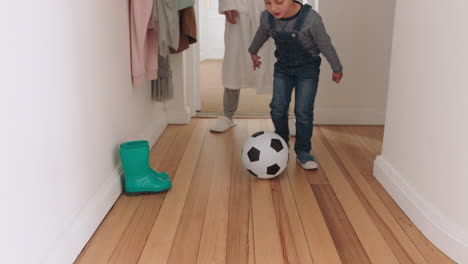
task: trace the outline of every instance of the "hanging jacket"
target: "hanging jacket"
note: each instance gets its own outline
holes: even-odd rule
[[[177,50],[171,48],[171,53],[179,53],[189,48],[189,45],[197,42],[197,28],[196,23],[195,10],[193,6],[188,7],[179,11],[180,21],[179,19],[180,27],[180,33],[179,46]]]
[[[157,11],[156,15],[153,11],[153,24],[158,23],[159,33],[159,55],[166,57],[169,53],[169,48],[178,49],[179,43],[179,17],[177,7],[177,1],[173,0],[152,0],[157,7]]]
[[[257,0],[219,0],[219,13],[223,13],[223,12],[232,10],[236,10],[241,13],[248,13],[249,9],[249,2],[259,1]],[[262,4],[263,3],[265,1],[261,0]]]
[[[153,4],[153,0],[130,0],[130,19],[131,61],[132,83],[134,87],[142,85],[145,80],[153,80],[157,78],[158,60],[157,62],[158,46],[158,38],[157,29],[153,28],[153,24],[151,23],[151,19]]]
[[[194,0],[177,0],[177,10],[179,10],[179,11],[194,5]]]

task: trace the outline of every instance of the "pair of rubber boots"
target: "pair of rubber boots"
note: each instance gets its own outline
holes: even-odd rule
[[[149,164],[149,155],[150,149],[148,141],[141,140],[139,141],[133,141],[120,144],[120,155],[124,176],[124,190],[127,196],[134,196],[146,194],[151,194],[166,191],[172,187],[171,182],[167,173],[163,172],[157,172],[152,169]]]

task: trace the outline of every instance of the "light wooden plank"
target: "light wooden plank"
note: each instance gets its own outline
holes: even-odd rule
[[[180,161],[181,156],[178,152],[174,151],[174,144],[180,145],[181,148],[185,149],[186,145],[195,126],[198,120],[192,120],[190,124],[182,126],[178,125],[169,125],[164,131],[155,144],[152,146],[149,159],[152,168],[158,171],[164,171],[168,172],[171,179],[174,175],[176,167],[170,166],[166,166],[167,161],[166,157],[170,155],[173,160],[174,158],[177,163]]]
[[[314,264],[329,264],[342,263],[328,228],[317,201],[307,179],[306,172],[296,161],[293,146],[295,141],[295,137],[290,137],[290,143],[291,147],[286,174],[290,183],[290,187],[296,201],[297,208],[299,213],[312,257]],[[314,183],[320,184],[324,183],[328,183],[328,179],[315,179]],[[267,122],[269,130],[274,131],[274,127],[271,121]]]
[[[255,264],[255,251],[254,246],[253,227],[253,219],[252,206],[250,206],[249,228],[249,250],[248,259],[249,259],[248,263],[251,264]],[[234,262],[233,264],[235,264]]]
[[[340,142],[340,145],[344,150],[353,152],[353,160],[360,163],[363,166],[358,169],[363,172],[366,172],[372,171],[373,166],[373,162],[376,157],[368,151],[361,147],[361,148],[357,147],[358,142],[356,141],[359,139],[352,139],[348,137],[349,132],[347,130],[344,126],[323,126],[323,127],[318,128],[322,130],[317,130],[317,134],[320,131],[334,131],[336,134]],[[369,175],[369,173],[365,173],[364,176],[373,178],[373,175]]]
[[[371,262],[376,263],[399,263],[396,257],[378,229],[366,211],[338,166],[336,166],[336,162],[332,157],[320,137],[313,137],[314,151],[317,155],[320,164],[328,178],[333,189],[346,214],[354,228]]]
[[[342,263],[328,228],[317,201],[311,188],[303,169],[295,160],[290,158],[288,162],[287,173],[291,188],[294,195],[302,222],[313,260],[315,264],[327,264]]]
[[[276,178],[271,181],[271,185],[274,203],[277,217],[278,225],[280,232],[280,236],[282,244],[285,263],[298,263],[302,264],[313,263],[311,255],[305,234],[305,232],[302,224],[288,178],[287,172],[284,172]]]
[[[140,258],[139,263],[166,263],[169,255],[172,244],[177,228],[181,214],[185,204],[185,200],[190,186],[199,153],[201,149],[207,129],[208,120],[199,120],[182,158],[175,174],[172,189],[167,194],[146,244]]]
[[[77,259],[75,263],[107,263],[118,245],[138,207],[142,199],[142,196],[134,197],[128,197],[122,194],[88,243],[84,250]],[[168,126],[163,132],[153,147],[150,157],[154,158],[154,162],[150,165],[157,170],[161,164],[159,161],[166,153],[170,152],[170,146],[177,136],[181,129],[181,127]],[[152,151],[157,148],[159,152],[155,153]]]
[[[147,196],[141,196],[141,202],[127,228],[114,251],[109,263],[136,263],[139,258],[148,238],[165,197],[166,193]],[[193,120],[189,125],[181,126],[169,126],[167,130],[177,130],[177,135],[170,140],[166,137],[161,139],[169,141],[164,146],[157,144],[152,148],[152,154],[150,157],[151,166],[157,171],[164,171],[168,173],[171,178],[173,178],[178,164],[186,148],[188,142],[198,121]]]
[[[310,184],[329,184],[328,178],[326,176],[322,169],[319,167],[318,169],[314,170],[303,170],[303,172],[306,176]],[[292,163],[290,164],[297,164],[295,151],[294,151],[293,147],[295,143],[295,137],[291,137],[290,142],[291,146],[289,158],[290,159]]]
[[[284,172],[270,182],[277,218],[278,226],[280,233],[280,237],[282,244],[284,258],[286,263],[313,263],[311,255],[305,234],[294,196],[288,179],[287,170],[286,168]],[[266,131],[274,131],[274,126],[270,118],[269,119],[262,121]]]
[[[371,149],[374,155],[379,155],[382,149],[384,132],[384,126],[346,126],[348,133],[355,136],[364,142],[367,147]]]
[[[250,177],[252,177],[243,166],[240,153],[247,136],[247,120],[236,120],[237,125],[233,130],[233,140],[234,142],[232,152],[233,152],[231,164],[231,179],[229,195],[229,211],[227,237],[227,242],[226,263],[231,264],[248,264],[250,260],[254,260],[252,231],[251,218]]]
[[[338,250],[342,263],[357,263],[362,264],[371,263],[354,230],[333,191],[332,187],[328,185],[311,185],[312,188],[321,208],[321,211],[325,217],[328,227],[331,232],[334,242]]]
[[[197,259],[203,225],[205,218],[208,201],[211,190],[211,184],[213,180],[216,165],[219,155],[219,144],[218,137],[211,133],[207,132],[206,138],[199,156],[197,165],[192,180],[183,211],[179,221],[176,234],[172,242],[172,247],[166,263],[170,264],[189,263],[195,263]]]
[[[252,202],[253,228],[255,255],[255,264],[267,264],[284,263],[276,216],[271,191],[269,180],[264,180],[251,177],[251,194]],[[260,126],[261,120],[248,120],[248,128],[249,136],[259,131],[266,130]]]
[[[210,162],[212,166],[212,171],[213,177],[211,184],[207,207],[204,220],[203,227],[198,254],[197,263],[202,264],[217,264],[226,263],[228,219],[229,208],[230,186],[231,178],[239,175],[231,175],[232,169],[232,164],[233,156],[240,157],[239,143],[235,142],[234,129],[228,131],[220,134],[213,134],[214,138],[214,148],[210,151],[213,151],[215,156]]]
[[[154,195],[149,195],[144,197],[141,202],[129,225],[126,230],[108,263],[117,264],[137,263],[147,238],[156,218],[160,208],[163,202],[162,195],[158,194]]]
[[[107,263],[119,241],[136,210],[141,199],[140,197],[129,197],[125,195],[121,195],[111,210],[101,224],[93,236],[75,262],[77,264],[82,264]]]
[[[369,214],[401,263],[427,263],[424,258],[407,235],[381,201],[377,195],[356,167],[354,162],[350,159],[349,155],[356,156],[354,152],[347,154],[343,149],[339,141],[339,137],[343,137],[341,133],[337,134],[330,129],[324,128],[319,130],[318,134],[322,137],[323,141],[331,147],[336,154],[342,164],[343,168],[344,174],[360,199]]]
[[[329,182],[325,174],[321,168],[319,168],[315,170],[305,170],[304,172],[310,184],[329,184]]]
[[[328,129],[335,132],[339,132],[341,136],[339,140],[344,140],[348,143],[342,145],[343,149],[347,152],[347,149],[351,149],[355,152],[357,152],[358,157],[364,157],[362,160],[364,164],[364,159],[368,159],[367,166],[362,169],[372,171],[372,166],[375,159],[381,152],[381,147],[378,147],[376,142],[372,145],[367,141],[365,140],[363,136],[354,136],[355,132],[355,127],[341,126],[337,126],[335,127],[329,127]],[[371,141],[374,142],[378,140],[376,139]],[[352,157],[355,159],[357,157]]]
[[[373,176],[372,171],[367,170],[362,170],[360,162],[353,157],[354,149],[348,149],[346,152],[349,158],[361,174],[365,174],[367,175],[366,179],[368,183],[395,220],[408,236],[429,263],[455,263],[436,247],[424,236],[399,207],[381,185]],[[348,133],[343,136],[350,138],[348,140],[359,143],[354,147],[361,149],[365,149],[365,143],[358,140],[360,136],[359,134]],[[341,142],[340,139],[335,137],[337,142]]]

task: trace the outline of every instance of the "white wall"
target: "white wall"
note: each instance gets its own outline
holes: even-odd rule
[[[316,123],[325,124],[384,124],[389,73],[395,0],[384,1],[366,0],[347,1],[337,0],[321,0],[319,4],[319,10],[325,25],[344,67],[344,77],[338,86],[331,81],[332,72],[328,63],[324,58],[321,69],[321,78],[316,103]]]
[[[131,88],[129,41],[128,0],[80,1],[47,0],[43,1],[12,1],[0,11],[1,26],[0,59],[1,90],[0,103],[2,149],[0,158],[2,178],[0,232],[0,263],[71,263],[89,238],[121,191],[118,164],[118,144],[126,140],[149,139],[154,142],[167,124],[165,111],[162,105],[151,102],[149,87]]]
[[[382,155],[376,160],[375,174],[409,216],[428,238],[451,257],[460,263],[468,263],[468,125],[467,121],[468,107],[468,88],[466,80],[466,63],[468,59],[468,35],[466,30],[468,2],[461,0],[443,2],[432,0],[407,0],[397,1],[392,57],[388,103],[383,150]]]

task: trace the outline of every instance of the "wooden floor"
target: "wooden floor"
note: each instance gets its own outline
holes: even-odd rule
[[[279,177],[271,180],[259,180],[247,173],[243,167],[240,158],[241,147],[247,136],[261,130],[274,130],[269,119],[237,119],[237,126],[223,134],[209,133],[207,127],[214,120],[197,118],[188,125],[170,125],[152,149],[151,164],[155,170],[169,172],[174,185],[169,192],[163,194],[133,197],[121,196],[77,259],[75,263],[170,263],[175,264],[198,263],[262,264],[289,263],[308,264],[363,263],[454,263],[430,243],[411,222],[372,175],[373,160],[381,152],[383,127],[369,126],[315,126],[313,140],[313,150],[321,166],[315,171],[305,171],[296,163],[294,154],[291,150],[288,167]]]

